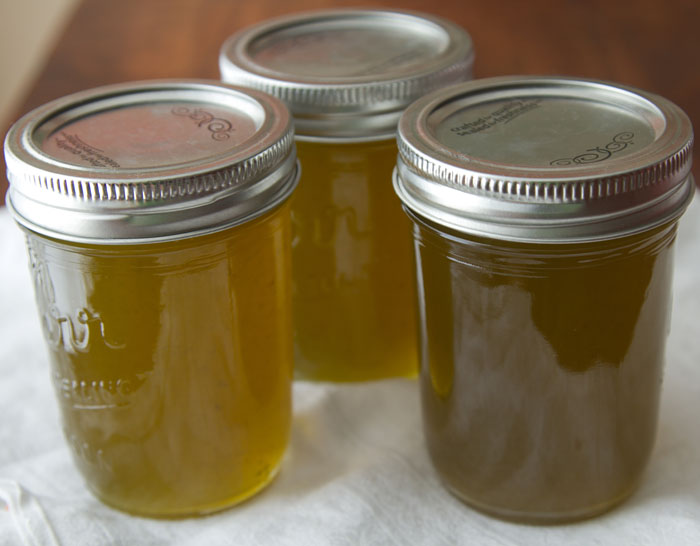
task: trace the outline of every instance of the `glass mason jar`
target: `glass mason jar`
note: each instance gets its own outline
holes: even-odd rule
[[[417,364],[411,242],[408,222],[389,183],[396,156],[395,129],[402,110],[422,94],[449,83],[470,79],[473,54],[471,39],[459,26],[435,17],[410,12],[367,10],[319,11],[272,20],[235,34],[221,47],[220,66],[223,80],[272,93],[286,102],[295,118],[298,155],[303,169],[300,184],[291,202],[293,223],[292,269],[296,377],[313,380],[358,381],[416,374]]]
[[[210,512],[241,501],[265,486],[275,476],[288,441],[291,418],[292,335],[291,326],[291,226],[288,199],[298,180],[291,119],[282,102],[258,92],[207,82],[148,82],[104,87],[65,97],[27,114],[7,133],[5,149],[10,185],[7,203],[26,236],[41,324],[48,349],[65,434],[76,464],[90,488],[103,502],[125,511],[150,516],[177,516]]]
[[[501,518],[538,523],[554,523],[589,517],[607,510],[629,496],[639,482],[654,444],[671,299],[672,255],[677,221],[692,197],[694,185],[690,174],[692,127],[682,110],[661,97],[611,84],[574,79],[529,77],[491,79],[452,87],[420,99],[406,111],[399,125],[399,157],[393,184],[412,220],[419,304],[420,378],[425,437],[434,466],[448,489],[471,506]]]

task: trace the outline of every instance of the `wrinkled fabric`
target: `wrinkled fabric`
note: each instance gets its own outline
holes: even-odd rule
[[[673,315],[656,448],[640,489],[624,505],[598,518],[576,524],[545,527],[518,525],[495,520],[469,509],[444,490],[432,468],[423,443],[418,392],[415,381],[399,379],[352,385],[296,383],[294,389],[295,411],[291,443],[278,478],[260,494],[238,506],[212,516],[179,520],[154,520],[127,515],[104,506],[87,491],[64,443],[36,312],[22,234],[13,224],[7,210],[0,210],[0,508],[0,546],[203,545],[269,546],[284,545],[433,545],[476,544],[483,546],[611,544],[641,546],[700,545],[700,288],[700,203],[697,198],[683,219],[677,241]]]

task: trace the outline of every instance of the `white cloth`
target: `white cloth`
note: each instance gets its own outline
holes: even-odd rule
[[[579,545],[604,544],[644,546],[700,545],[700,242],[700,201],[696,199],[681,223],[676,256],[674,308],[656,448],[641,488],[621,507],[601,517],[573,525],[541,527],[510,524],[486,517],[466,507],[442,488],[430,464],[423,444],[417,384],[409,380],[391,380],[356,385],[294,384],[295,409],[292,440],[279,477],[263,492],[241,505],[210,517],[179,520],[153,520],[130,516],[104,506],[88,492],[72,462],[62,436],[42,338],[39,329],[22,236],[5,209],[0,211],[0,546],[27,544],[32,546],[171,545],[179,546],[374,545]]]

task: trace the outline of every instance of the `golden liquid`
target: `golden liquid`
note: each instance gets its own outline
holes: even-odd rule
[[[296,376],[305,379],[336,381],[357,381],[399,376],[414,376],[417,371],[413,264],[409,223],[392,188],[391,176],[397,153],[394,141],[346,143],[297,142],[297,153],[302,165],[301,181],[292,199],[293,232],[293,300]]]
[[[76,462],[91,489],[105,502],[128,512],[165,517],[208,512],[228,506],[255,493],[274,477],[287,443],[291,416],[290,390],[292,366],[289,204],[264,216],[216,234],[164,243],[123,246],[68,244],[28,233],[28,244],[43,329],[49,346],[53,375],[62,413],[65,434]]]
[[[608,242],[568,245],[531,245],[489,241],[440,232],[417,220],[415,227],[421,325],[421,385],[425,433],[432,460],[446,486],[468,504],[499,517],[535,523],[560,522],[588,517],[607,510],[632,493],[645,467],[654,443],[669,315],[675,223],[644,234]]]

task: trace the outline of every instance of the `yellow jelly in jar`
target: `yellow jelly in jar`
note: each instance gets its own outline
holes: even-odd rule
[[[30,258],[42,324],[49,347],[53,378],[62,412],[64,431],[75,461],[95,494],[108,504],[126,511],[157,516],[202,513],[233,504],[255,493],[275,476],[288,439],[291,417],[290,385],[292,370],[290,299],[289,207],[287,203],[275,211],[246,224],[210,235],[157,244],[105,246],[66,243],[28,233]]]
[[[396,146],[394,141],[363,142],[346,144],[298,141],[297,152],[303,167],[300,184],[292,200],[293,234],[293,306],[295,337],[295,363],[297,377],[333,381],[351,381],[415,375],[417,368],[415,326],[416,315],[409,222],[388,180],[395,162]]]
[[[412,253],[409,224],[391,187],[391,173],[397,157],[395,134],[400,113],[415,99],[436,88],[470,79],[474,53],[470,36],[454,23],[432,15],[400,10],[346,9],[308,12],[265,21],[232,35],[222,46],[219,60],[223,80],[262,90],[284,100],[294,116],[297,150],[302,169],[299,185],[292,200],[293,241],[292,246],[295,377],[301,379],[343,382],[414,376],[417,372],[416,315]]]
[[[90,490],[106,504],[140,516],[170,517],[204,514],[238,503],[265,487],[277,474],[290,434],[293,366],[290,197],[296,186],[298,173],[291,118],[283,102],[256,91],[204,81],[152,82],[108,86],[61,98],[26,115],[8,133],[5,148],[10,184],[7,204],[25,233],[42,330],[46,341],[67,444]]]

